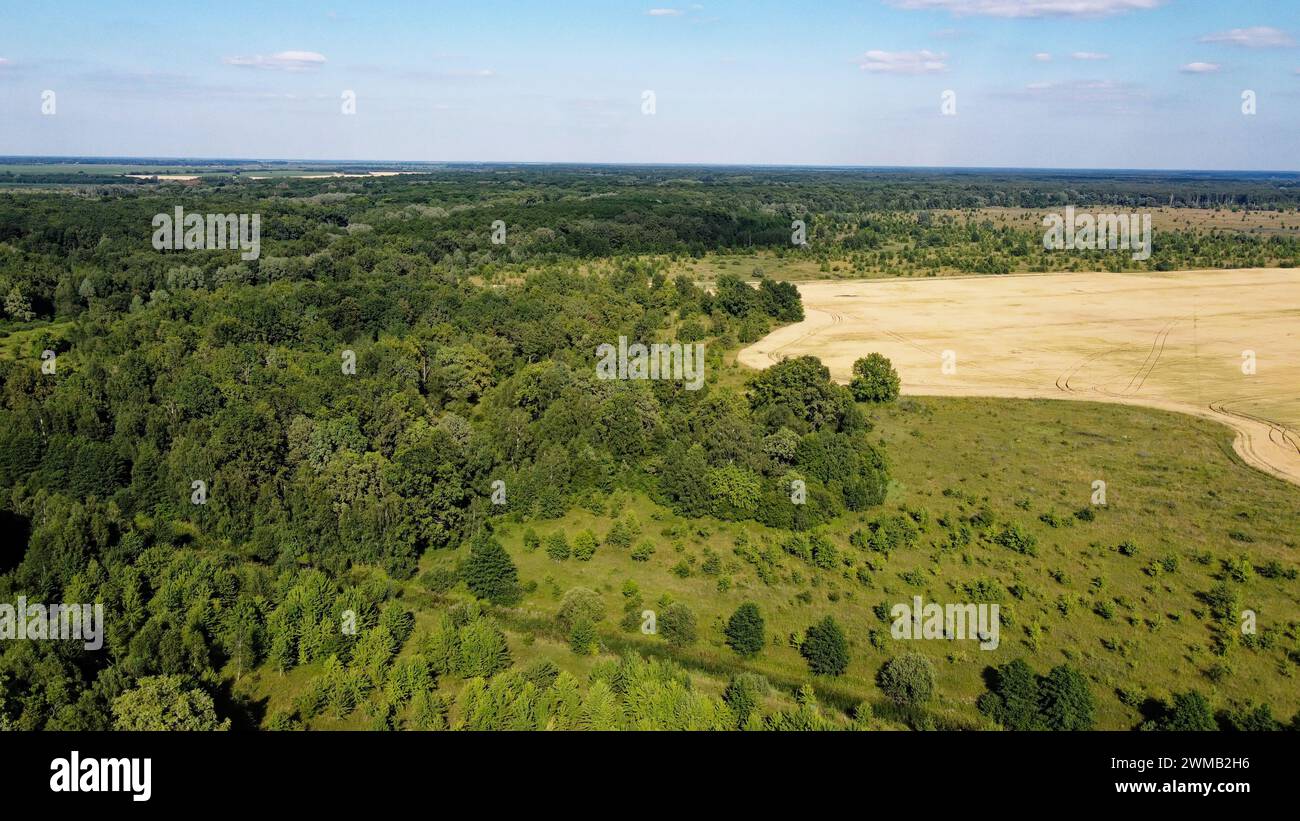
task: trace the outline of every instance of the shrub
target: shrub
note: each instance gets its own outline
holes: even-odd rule
[[[878,674],[878,684],[883,693],[895,703],[905,707],[915,707],[927,702],[933,697],[935,681],[935,672],[932,664],[928,658],[918,653],[908,652],[891,659],[883,665]]]
[[[537,533],[530,527],[523,532],[523,547],[526,552],[532,552],[540,547],[541,541]]]
[[[1252,702],[1242,706],[1235,707],[1223,714],[1224,723],[1231,730],[1251,732],[1270,731],[1277,731],[1283,729],[1283,725],[1274,717],[1270,706],[1266,704],[1256,706]]]
[[[805,561],[811,563],[812,559],[812,551],[808,536],[802,533],[793,533],[782,543],[782,549],[787,553]]]
[[[615,522],[605,539],[606,543],[617,548],[625,549],[631,546],[641,532],[640,526],[636,519],[630,515]]]
[[[589,561],[593,556],[597,547],[597,540],[593,532],[589,530],[583,530],[576,535],[573,543],[572,554],[574,558],[580,561]]]
[[[833,617],[827,616],[821,621],[809,627],[800,646],[800,651],[812,672],[817,675],[839,676],[844,673],[850,660],[847,641],[843,632]]]
[[[1240,609],[1239,597],[1235,589],[1223,581],[1213,585],[1203,598],[1210,607],[1212,613],[1217,620],[1226,624],[1235,623]]]
[[[568,636],[571,650],[578,655],[592,655],[597,651],[599,645],[593,624],[588,619],[579,619],[571,628]]]
[[[1038,556],[1036,536],[1023,529],[1018,523],[1007,523],[994,538],[994,542],[1015,552],[1034,557]]]
[[[1253,566],[1248,557],[1243,555],[1235,559],[1223,560],[1222,564],[1225,574],[1234,581],[1241,582],[1248,581],[1253,574]]]
[[[680,603],[674,603],[665,608],[658,620],[658,630],[665,640],[676,647],[684,647],[695,643],[697,636],[697,626],[696,617],[693,611],[685,605]]]
[[[567,560],[571,554],[570,547],[563,532],[557,531],[546,538],[546,553],[552,560],[561,561]]]
[[[1286,578],[1291,579],[1295,579],[1295,570],[1286,568],[1281,563],[1275,559],[1271,559],[1257,569],[1257,573],[1262,577],[1268,579]]]
[[[763,649],[765,623],[756,605],[752,603],[747,602],[740,605],[729,619],[724,631],[727,645],[743,658],[753,658]]]
[[[574,587],[564,594],[556,615],[556,621],[564,631],[569,632],[579,621],[586,621],[594,624],[605,618],[605,606],[599,594],[592,590],[584,587]]]
[[[440,594],[448,591],[454,587],[459,580],[459,576],[453,567],[436,566],[422,574],[419,579],[420,583],[431,592]]]
[[[833,569],[837,566],[839,557],[838,551],[832,542],[823,534],[815,531],[808,539],[810,547],[812,564],[816,567],[823,569]]]
[[[722,566],[721,557],[714,551],[705,547],[704,554],[704,559],[701,565],[701,572],[707,575],[718,575],[722,570]]]
[[[737,717],[737,727],[744,727],[751,715],[758,705],[759,699],[770,692],[770,684],[764,676],[751,673],[740,673],[731,678],[722,695],[723,700]]]

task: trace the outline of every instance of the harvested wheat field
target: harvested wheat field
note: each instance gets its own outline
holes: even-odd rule
[[[876,350],[890,358],[901,376],[903,393],[1075,399],[1143,405],[1217,419],[1237,430],[1235,449],[1245,461],[1270,474],[1300,484],[1300,269],[1245,269],[1133,274],[1095,273],[800,283],[807,319],[780,329],[740,352],[741,363],[758,369],[786,357],[812,354],[823,360],[837,380],[848,381],[854,360]],[[1255,373],[1249,373],[1249,353],[1253,352]]]

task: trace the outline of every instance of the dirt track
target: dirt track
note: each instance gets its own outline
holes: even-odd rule
[[[807,319],[778,330],[739,353],[741,363],[759,369],[785,357],[812,354],[822,359],[837,380],[848,381],[853,360],[877,350],[892,359],[907,394],[1057,398],[1116,402],[1178,411],[1221,421],[1237,431],[1235,449],[1250,465],[1300,485],[1300,269],[1244,269],[1137,274],[1089,273],[1016,276],[799,283]],[[1254,351],[1256,373],[1243,374],[1244,351]],[[944,374],[942,364],[945,350],[955,355],[955,370]]]

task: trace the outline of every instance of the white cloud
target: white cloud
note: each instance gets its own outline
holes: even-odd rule
[[[1193,74],[1214,73],[1220,70],[1221,65],[1214,63],[1196,61],[1185,64],[1180,67],[1180,72]]]
[[[1047,52],[1038,52],[1033,55],[1033,60],[1040,62],[1050,62],[1052,59],[1052,55]]]
[[[663,17],[670,17],[681,16],[685,13],[682,10],[674,8],[653,8],[647,11],[648,16]]]
[[[1105,53],[1084,51],[1077,51],[1072,53],[1071,57],[1076,60],[1087,61],[1097,61],[1109,59],[1110,55]]]
[[[1221,43],[1250,48],[1290,47],[1294,45],[1294,40],[1285,32],[1275,28],[1263,26],[1239,28],[1207,35],[1200,38],[1200,42],[1207,43]]]
[[[290,71],[304,71],[318,68],[326,63],[326,58],[319,53],[307,51],[291,51],[280,52],[267,56],[258,55],[249,57],[242,56],[226,57],[223,62],[229,65],[266,69]]]
[[[879,50],[870,50],[856,60],[860,68],[866,71],[881,73],[910,74],[941,73],[947,70],[946,53],[936,53],[926,50],[907,52],[891,52]]]
[[[924,10],[946,10],[956,16],[967,16],[974,15],[1009,18],[1042,17],[1102,17],[1137,10],[1153,9],[1161,5],[1167,0],[885,0],[889,4],[903,9]]]

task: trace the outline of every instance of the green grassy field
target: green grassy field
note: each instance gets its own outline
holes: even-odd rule
[[[1256,568],[1273,558],[1286,567],[1296,566],[1300,490],[1237,463],[1226,427],[1181,415],[1113,405],[1045,401],[909,398],[876,412],[873,437],[885,441],[895,481],[884,507],[842,518],[827,531],[849,563],[840,571],[819,570],[780,550],[776,535],[755,524],[681,519],[639,494],[621,492],[557,520],[499,524],[497,532],[530,590],[517,607],[498,611],[517,663],[544,657],[583,677],[595,659],[575,656],[551,624],[563,592],[578,585],[600,593],[608,614],[599,626],[606,655],[628,648],[676,657],[706,691],[717,692],[732,673],[748,670],[768,675],[781,702],[811,675],[789,638],[830,613],[845,627],[854,655],[846,676],[813,680],[822,705],[846,709],[864,699],[873,705],[881,728],[897,725],[873,681],[884,660],[907,649],[930,655],[938,673],[938,696],[930,711],[940,726],[984,726],[975,705],[987,666],[1022,657],[1039,673],[1067,661],[1089,677],[1098,705],[1098,728],[1122,729],[1141,723],[1134,701],[1197,687],[1219,708],[1250,699],[1270,704],[1280,718],[1300,709],[1295,652],[1300,642],[1300,582],[1255,574],[1238,584],[1242,608],[1254,609],[1267,649],[1234,645],[1223,658],[1214,654],[1210,614],[1201,596],[1222,577],[1221,560],[1245,555]],[[999,648],[984,652],[972,641],[897,641],[874,610],[922,595],[927,602],[972,602],[963,586],[979,581],[992,586],[1003,609]],[[623,584],[633,580],[647,608],[659,611],[668,598],[689,605],[698,616],[700,639],[691,649],[671,650],[661,638],[619,628]],[[923,523],[917,544],[884,557],[849,546],[849,533],[874,518],[907,510]],[[723,644],[724,619],[745,600],[757,603],[767,621],[767,647],[754,661],[742,661]],[[243,679],[240,689],[276,709],[289,709],[293,697],[318,672],[311,666],[282,677],[265,670]],[[603,540],[591,561],[556,561],[522,543],[527,526],[543,537],[562,529],[570,540],[588,528]],[[602,542],[616,516],[634,515],[656,550],[646,562]],[[780,557],[776,581],[767,585],[733,550],[742,531],[754,544],[772,543]],[[1038,556],[1018,554],[987,539],[1005,523],[1017,523],[1037,537]],[[992,524],[966,547],[946,548],[949,525],[982,510]],[[412,579],[403,595],[418,610],[417,633],[427,621],[435,600]],[[1096,479],[1107,482],[1107,504],[1090,523],[1071,514],[1088,505]],[[462,550],[426,554],[420,570],[461,559]],[[312,727],[364,726],[363,711],[341,721],[320,717]],[[718,573],[703,572],[708,550],[721,559]],[[1156,559],[1177,558],[1173,572],[1152,568]],[[1122,555],[1116,548],[1127,539],[1137,544],[1137,555]],[[873,563],[868,584],[858,578],[855,567]],[[454,694],[460,683],[449,679],[441,687]]]
[[[14,329],[0,329],[0,360],[11,360],[27,357],[39,358],[41,352],[38,343],[46,343],[63,337],[72,327],[73,321],[31,323],[31,327],[22,327]]]

